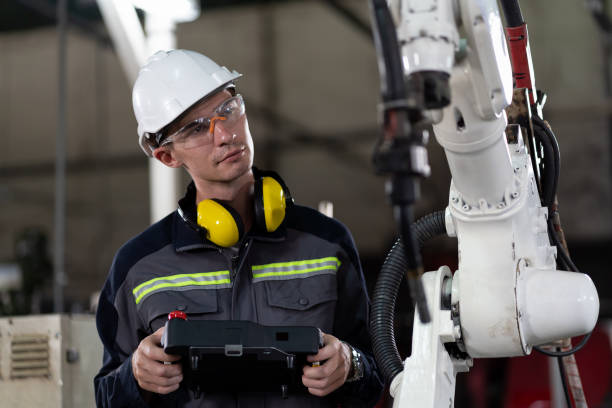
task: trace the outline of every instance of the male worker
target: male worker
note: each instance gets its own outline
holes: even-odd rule
[[[371,352],[367,328],[369,302],[357,253],[351,235],[343,225],[311,209],[292,204],[288,190],[279,177],[253,168],[253,144],[242,98],[235,90],[234,81],[241,75],[217,64],[206,56],[190,51],[156,52],[141,70],[132,91],[140,144],[146,154],[173,168],[183,167],[193,179],[177,210],[125,244],[117,253],[99,300],[96,325],[105,348],[103,366],[94,380],[98,407],[135,407],[158,406],[204,407],[316,407],[375,405],[382,389],[381,379]],[[199,399],[181,385],[183,377],[179,356],[165,354],[160,342],[168,314],[175,310],[184,311],[189,319],[246,320],[265,325],[317,326],[323,334],[323,346],[317,354],[308,356],[309,365],[302,368],[302,382],[309,392],[291,394],[284,400],[279,392],[207,392]]]

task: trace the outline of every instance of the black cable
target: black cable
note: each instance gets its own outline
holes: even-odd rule
[[[544,121],[535,114],[532,118],[534,125],[534,133],[538,142],[542,144],[545,155],[543,157],[545,169],[544,176],[542,180],[542,188],[543,194],[542,203],[549,209],[548,226],[548,231],[550,239],[557,249],[558,254],[558,258],[565,270],[579,272],[578,268],[571,259],[562,244],[553,223],[554,212],[556,211],[554,204],[554,198],[557,192],[558,183],[560,175],[560,152],[557,140],[554,134]]]
[[[560,173],[560,149],[555,135],[550,127],[540,118],[536,115],[532,115],[532,120],[535,126],[534,133],[536,133],[536,128],[543,132],[538,135],[541,142],[546,143],[551,150],[552,148],[552,164],[554,172],[552,191],[556,195]],[[544,138],[541,137],[543,134]],[[553,200],[554,202],[554,195]]]
[[[373,34],[377,59],[381,81],[381,91],[383,98],[383,102],[404,100],[406,96],[406,92],[404,80],[403,67],[399,44],[394,23],[387,5],[386,0],[371,0],[370,5],[372,18]]]
[[[413,216],[411,205],[400,205],[395,207],[397,222],[400,227],[400,238],[403,242],[404,254],[407,266],[406,273],[410,296],[415,301],[421,323],[427,323],[431,321],[431,315],[427,306],[427,301],[422,281],[419,274],[422,273],[422,259],[414,229],[412,225]]]
[[[566,271],[580,272],[576,265],[573,262],[565,250],[565,249],[561,243],[553,224],[552,218],[549,217],[548,222],[548,228],[549,236],[553,241],[553,242],[557,248],[557,252],[561,261],[564,263],[565,269]]]
[[[402,280],[406,277],[406,272],[408,265],[405,256],[405,248],[401,238],[398,238],[388,253],[377,279],[376,285],[373,293],[370,314],[370,333],[374,355],[383,376],[388,384],[392,382],[393,378],[403,370],[403,363],[397,348],[394,331],[394,320],[395,304]],[[430,239],[446,233],[445,216],[445,211],[441,210],[420,218],[412,224],[413,233],[420,248]]]
[[[556,195],[560,170],[560,157],[558,145],[555,137],[544,121],[534,115],[533,122],[534,137],[536,142],[543,152],[542,160],[544,166],[541,170],[541,178],[542,204],[551,210],[552,214],[555,194]]]
[[[554,214],[556,210],[554,205],[554,201],[557,191],[558,183],[560,175],[560,152],[557,140],[554,134],[544,121],[535,114],[532,118],[534,125],[534,134],[538,142],[542,145],[544,153],[543,159],[544,163],[544,170],[542,180],[542,204],[549,209],[549,215],[547,223],[548,227],[548,233],[552,243],[556,246],[558,253],[558,259],[561,265],[565,270],[579,272],[578,268],[572,261],[562,244],[553,223]]]
[[[554,199],[556,195],[560,173],[560,152],[557,140],[554,134],[547,124],[540,118],[536,115],[532,115],[532,119],[534,126],[534,132],[537,142],[541,144],[544,152],[543,158],[545,171],[542,180],[542,192],[543,190],[542,204],[549,208],[549,216],[547,222],[548,230],[548,234],[552,244],[557,248],[557,259],[560,266],[567,271],[580,272],[569,256],[561,242],[554,225],[553,220],[555,210]],[[548,351],[536,346],[534,349],[541,353],[553,357],[561,357],[568,356],[577,352],[586,344],[592,333],[588,332],[583,338],[579,344],[569,350],[561,352]]]
[[[525,23],[523,19],[519,4],[517,0],[501,0],[502,7],[504,16],[506,20],[506,27],[517,27],[521,26]]]
[[[369,4],[372,18],[373,35],[380,77],[383,113],[383,134],[376,145],[373,160],[377,173],[392,175],[388,193],[399,227],[400,234],[406,245],[404,246],[411,296],[415,300],[421,322],[426,323],[431,320],[420,276],[423,270],[422,264],[411,229],[412,219],[412,206],[419,195],[418,176],[426,176],[428,170],[423,166],[419,166],[412,159],[416,147],[422,144],[422,134],[414,128],[423,118],[421,108],[408,106],[404,69],[395,25],[386,0],[371,0]]]
[[[557,361],[561,379],[561,381],[565,397],[567,405],[568,408],[572,408],[571,398],[569,392],[567,381],[568,381],[562,357],[557,357]]]
[[[558,352],[546,350],[538,346],[532,347],[537,351],[548,356],[553,357],[565,357],[574,354],[584,347],[587,342],[591,336],[592,332],[588,332],[576,346],[569,350],[565,351],[558,351]]]
[[[543,155],[542,159],[543,163],[543,167],[540,172],[541,176],[542,205],[548,208],[550,213],[553,208],[557,184],[556,180],[558,177],[558,169],[555,165],[554,154],[554,150],[548,134],[547,134],[537,126],[534,126],[534,136],[536,137],[536,141],[541,145],[543,151]]]

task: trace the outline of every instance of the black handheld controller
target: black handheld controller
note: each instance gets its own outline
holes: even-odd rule
[[[291,393],[307,392],[301,381],[302,367],[307,364],[306,355],[316,354],[323,343],[321,332],[316,327],[298,326],[265,326],[246,321],[226,321],[186,320],[186,314],[173,312],[166,323],[162,343],[165,353],[182,356],[184,381],[188,388],[192,390],[197,398],[201,398],[201,393],[278,391],[284,399]]]

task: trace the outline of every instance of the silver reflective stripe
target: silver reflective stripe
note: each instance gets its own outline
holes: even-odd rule
[[[325,258],[268,264],[260,265],[252,265],[253,279],[253,283],[268,280],[286,280],[300,278],[306,278],[312,276],[324,274],[335,274],[341,263],[337,257],[327,257]]]
[[[163,291],[183,291],[193,289],[214,289],[227,288],[231,287],[230,274],[228,270],[223,271],[208,272],[189,274],[180,274],[156,278],[144,282],[133,289],[133,294],[137,305],[149,295]]]

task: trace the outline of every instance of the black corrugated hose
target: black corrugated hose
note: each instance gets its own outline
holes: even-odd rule
[[[403,244],[399,238],[388,253],[382,267],[374,290],[370,315],[370,326],[374,355],[384,377],[387,383],[391,382],[395,376],[403,370],[403,364],[396,345],[393,326],[395,310],[395,303],[401,282],[405,275],[407,268],[404,252]],[[445,210],[440,210],[422,217],[411,225],[420,248],[430,239],[446,233],[445,218]]]

